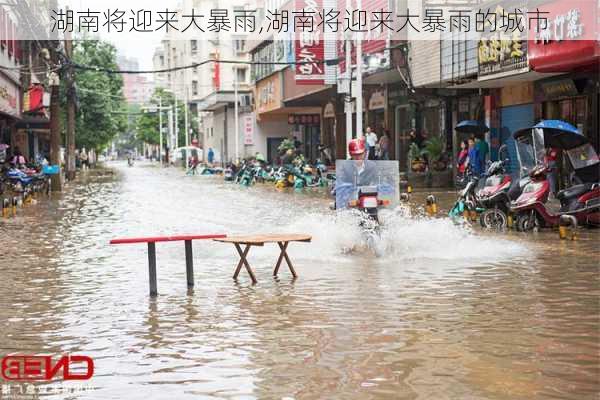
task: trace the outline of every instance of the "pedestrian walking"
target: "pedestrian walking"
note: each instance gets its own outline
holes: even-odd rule
[[[465,140],[460,143],[461,150],[460,148],[460,150],[457,157],[457,169],[458,177],[459,179],[463,177],[465,173],[466,169],[468,165],[468,142]]]
[[[477,176],[480,176],[482,172],[482,165],[480,156],[477,148],[475,144],[475,139],[471,137],[468,141],[468,160],[467,164],[473,174]]]
[[[382,160],[389,160],[389,148],[390,140],[386,129],[384,132],[380,139],[378,144],[379,146],[379,159]]]
[[[377,135],[372,131],[370,127],[367,127],[366,132],[366,143],[368,152],[367,153],[367,158],[370,160],[374,160],[376,159],[375,155],[375,151],[378,140]]]
[[[547,175],[547,179],[549,183],[550,193],[555,197],[557,190],[557,157],[558,153],[557,149],[553,148],[547,148],[544,158],[545,163],[548,170]]]
[[[486,167],[487,157],[489,153],[489,147],[486,141],[476,136],[475,140],[475,144],[480,158],[481,166],[481,171],[485,171]]]
[[[85,149],[86,148],[82,148],[79,154],[80,159],[80,163],[82,167],[82,169],[87,169],[89,165],[88,160],[88,155]]]
[[[208,164],[212,166],[214,159],[214,152],[211,146],[208,150],[207,158],[208,160]]]

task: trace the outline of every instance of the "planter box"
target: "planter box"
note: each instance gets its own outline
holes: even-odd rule
[[[407,179],[409,184],[414,188],[448,188],[453,187],[454,184],[452,176],[452,170],[451,169],[439,172],[437,171],[433,171],[421,173],[417,173],[411,172],[407,173]]]

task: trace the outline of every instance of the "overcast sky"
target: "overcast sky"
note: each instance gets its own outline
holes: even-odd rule
[[[155,49],[160,43],[163,33],[144,33],[126,32],[110,34],[104,33],[100,34],[102,38],[111,42],[116,46],[120,53],[128,57],[138,59],[141,69],[152,69],[152,57]],[[102,11],[119,9],[127,12],[126,16],[127,20],[132,16],[131,10],[136,11],[146,9],[158,9],[156,4],[150,5],[149,0],[58,0],[61,6],[68,6],[75,11],[81,11],[89,9],[93,11]],[[160,2],[160,9],[166,8],[173,9],[177,7],[178,0],[164,0]]]

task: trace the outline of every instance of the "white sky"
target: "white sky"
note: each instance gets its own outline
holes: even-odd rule
[[[112,42],[117,48],[120,54],[133,58],[138,60],[141,69],[153,69],[152,58],[155,49],[161,42],[164,32],[149,33],[124,32],[111,34],[100,33],[101,38]],[[73,10],[80,11],[89,9],[93,11],[119,10],[126,11],[127,20],[132,15],[130,10],[136,11],[146,9],[153,9],[152,10],[168,8],[173,9],[177,8],[178,0],[165,0],[158,2],[155,0],[58,0],[61,7],[69,6]]]

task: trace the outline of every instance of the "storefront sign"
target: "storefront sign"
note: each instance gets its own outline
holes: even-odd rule
[[[514,105],[522,104],[533,103],[534,97],[534,87],[532,82],[525,82],[521,84],[503,87],[501,90],[501,106],[504,107]]]
[[[373,93],[370,98],[369,103],[368,109],[371,110],[385,109],[385,96],[383,91],[379,90],[374,92]]]
[[[557,81],[551,82],[545,82],[540,84],[545,96],[546,100],[562,97],[571,96],[575,96],[579,93],[572,79],[562,79]]]
[[[278,109],[281,107],[281,80],[279,71],[274,74],[258,82],[257,82],[255,91],[256,97],[256,111],[260,114]]]
[[[527,67],[527,42],[519,39],[516,36],[512,38],[501,35],[497,35],[497,37],[480,40],[478,50],[479,72],[480,76],[519,70]]]
[[[600,63],[600,42],[596,40],[590,40],[594,35],[598,35],[598,19],[600,15],[596,3],[588,0],[580,0],[566,1],[562,0],[543,5],[544,11],[548,13],[546,25],[534,25],[529,32],[529,63],[533,71],[544,72],[567,72]]]
[[[0,111],[15,117],[20,117],[19,90],[17,85],[10,81],[0,76]]]
[[[253,145],[254,143],[254,119],[253,115],[249,114],[251,115],[245,115],[242,120],[243,120],[244,143],[246,145]]]
[[[293,125],[320,125],[320,114],[290,114],[288,117],[288,124]]]
[[[312,27],[304,26],[296,31],[295,50],[295,56],[297,64],[295,68],[296,76],[296,83],[300,85],[323,85],[325,81],[324,78],[324,72],[325,68],[322,62],[324,59],[324,42],[319,25],[322,21],[319,15],[322,15],[322,0],[298,0],[296,3],[296,12],[304,12],[308,15],[313,15],[312,22]]]
[[[328,102],[324,109],[323,116],[325,118],[335,118],[335,109],[333,104]]]

